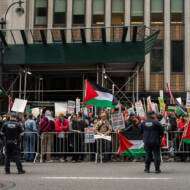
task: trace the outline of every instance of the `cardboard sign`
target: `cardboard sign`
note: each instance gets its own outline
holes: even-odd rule
[[[190,92],[187,92],[186,103],[186,107],[189,108],[190,108]]]
[[[62,102],[64,103],[55,103],[55,116],[57,116],[61,113],[64,113],[62,114],[66,115],[67,107],[67,102]]]
[[[95,133],[94,128],[90,127],[89,128],[85,128],[84,132],[85,130],[85,143],[95,143],[95,138],[94,137]]]
[[[24,113],[26,107],[27,101],[28,100],[18,99],[16,98],[14,101],[13,108],[12,106],[12,111],[22,113]]]
[[[114,130],[122,129],[126,127],[125,126],[124,117],[122,113],[118,113],[120,114],[112,114],[112,126]]]
[[[144,109],[141,101],[135,103],[136,111],[137,115],[141,117],[144,117],[145,115]]]

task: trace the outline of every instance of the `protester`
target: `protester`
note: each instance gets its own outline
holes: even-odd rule
[[[44,115],[40,122],[39,127],[39,131],[41,135],[42,147],[42,155],[45,152],[52,152],[53,142],[53,134],[50,133],[54,131],[55,125],[54,118],[52,116],[50,111],[48,109],[45,113],[45,117]],[[46,154],[46,160],[50,162],[52,161],[51,158],[51,154]]]
[[[68,152],[68,133],[66,134],[64,133],[69,131],[69,121],[65,118],[63,113],[60,113],[58,117],[58,119],[56,119],[55,124],[55,131],[58,132],[57,137],[57,152],[64,152],[62,153]],[[63,162],[67,161],[67,154],[61,155],[62,154],[58,155],[64,158],[60,158],[60,161]]]
[[[37,135],[36,134],[37,130],[36,126],[36,122],[34,121],[33,116],[32,114],[29,114],[28,118],[25,123],[25,128],[24,133],[25,131],[24,138],[24,152],[26,152],[24,156],[26,161],[34,161],[35,154],[36,140]]]

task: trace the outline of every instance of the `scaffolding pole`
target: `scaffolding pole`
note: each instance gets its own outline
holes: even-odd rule
[[[139,99],[139,65],[137,65],[137,69],[136,74],[137,72],[136,81],[137,79],[136,84],[136,100],[138,103]]]
[[[19,78],[20,76],[19,81],[19,97],[21,100],[22,96],[22,73],[19,73]]]
[[[27,81],[27,72],[25,70],[24,83],[24,101],[26,99],[26,95]]]

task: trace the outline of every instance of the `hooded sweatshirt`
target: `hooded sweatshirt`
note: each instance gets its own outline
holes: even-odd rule
[[[55,128],[54,119],[51,115],[51,113],[48,109],[45,113],[45,116],[41,119],[39,127],[39,131],[40,133],[49,132],[53,132],[54,128]]]

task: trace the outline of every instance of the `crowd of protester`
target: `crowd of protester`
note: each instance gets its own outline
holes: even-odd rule
[[[129,132],[140,131],[140,125],[145,118],[140,118],[134,113],[130,113],[124,112],[125,128],[115,131],[113,130],[109,112],[101,112],[100,116],[96,116],[91,112],[85,115],[83,111],[76,114],[66,114],[60,113],[56,119],[52,110],[44,110],[41,116],[34,118],[32,114],[22,117],[18,115],[17,120],[23,127],[25,131],[23,147],[25,153],[23,157],[25,161],[34,161],[37,143],[36,144],[37,138],[36,133],[40,134],[40,152],[42,152],[43,159],[47,162],[52,162],[57,159],[61,162],[65,162],[71,160],[73,163],[85,160],[88,155],[82,154],[82,152],[92,152],[98,152],[96,143],[85,146],[84,137],[85,128],[90,128],[94,130],[95,134],[108,136],[112,135],[112,142],[105,141],[101,141],[101,151],[114,152],[116,152],[119,147],[119,141],[117,133],[121,131]],[[168,154],[170,159],[178,158],[184,161],[188,158],[188,154],[181,153],[178,155],[173,152],[179,150],[180,138],[187,125],[188,120],[189,119],[182,115],[177,115],[171,112],[165,117],[160,114],[155,114],[155,119],[159,121],[165,127],[165,131],[171,132],[168,138],[170,145],[170,154]],[[124,157],[114,154],[113,155],[105,154],[104,159],[105,161],[116,160],[132,160],[134,159]],[[9,121],[9,115],[4,115],[0,116],[0,129],[5,121]],[[183,145],[184,151],[189,149],[188,145]],[[89,155],[91,160],[95,159],[95,155]],[[176,131],[180,131],[181,133],[176,133]],[[1,136],[1,143],[3,140]]]

